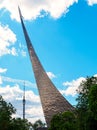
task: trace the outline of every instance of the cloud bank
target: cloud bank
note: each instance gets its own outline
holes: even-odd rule
[[[95,4],[97,4],[97,0],[87,0],[88,4],[91,6]]]
[[[11,55],[16,56],[20,55],[24,57],[25,55],[26,57],[26,53],[25,49],[26,47],[21,44],[20,43],[18,49],[15,47],[17,39],[16,34],[12,31],[8,25],[4,25],[0,23],[0,57],[6,55]]]
[[[13,32],[8,26],[8,25],[5,26],[0,23],[0,56],[8,54],[17,55],[16,49],[12,46],[15,44],[15,43],[17,39],[16,40],[16,36]]]
[[[21,85],[24,85],[25,83],[25,87],[27,87],[36,88],[36,84],[26,80],[14,79],[9,77],[1,76],[0,77],[2,82],[6,82],[13,83]]]
[[[81,82],[86,80],[86,78],[82,77],[79,78],[75,80],[73,80],[69,82],[67,81],[63,83],[63,85],[65,88],[65,90],[60,90],[60,91],[63,95],[70,96],[68,95],[75,96],[77,94],[77,90],[80,85]],[[94,74],[96,75],[92,75],[95,77],[97,77],[97,74]]]
[[[44,16],[49,14],[51,17],[55,19],[60,18],[60,17],[68,12],[70,7],[71,6],[76,3],[78,3],[78,0],[1,0],[0,3],[0,9],[4,9],[3,10],[2,14],[4,14],[4,12],[9,11],[10,13],[11,20],[12,19],[17,19],[15,20],[19,21],[18,6],[19,5],[21,9],[23,15],[26,20],[36,19],[38,17],[44,17]],[[97,4],[97,0],[86,0],[88,4],[88,5],[93,6],[91,5]]]
[[[51,72],[47,72],[48,77],[51,79],[56,78],[56,76]]]
[[[22,111],[23,106],[22,102],[23,98],[23,93],[24,93],[22,89],[21,89],[19,85],[22,85],[22,87],[25,81],[25,87],[30,87],[32,88],[31,90],[27,90],[27,88],[25,88],[26,92],[25,90],[26,107],[25,116],[26,114],[26,120],[27,118],[30,122],[34,123],[36,120],[41,119],[44,123],[45,121],[41,105],[39,95],[38,95],[34,93],[32,89],[34,88],[36,88],[36,84],[32,83],[29,81],[27,81],[16,79],[11,78],[3,76],[0,76],[0,95],[2,95],[2,96],[7,102],[11,102],[14,107],[15,107],[17,111],[15,115],[12,116],[15,117],[21,117],[22,119],[23,113],[23,109]],[[2,73],[2,74],[6,72],[8,70],[4,68],[0,68],[0,73]],[[9,85],[9,83],[13,83],[13,85]],[[7,85],[3,85],[5,84],[6,81],[7,83]]]
[[[69,82],[68,81],[63,83],[63,87],[64,86],[67,88],[64,90],[59,91],[64,95],[64,93],[67,97],[68,95],[75,96],[77,93],[77,91],[76,91],[78,88],[81,82],[85,80],[85,78],[83,77],[81,77],[75,80],[73,80]]]
[[[25,18],[25,19],[29,20],[32,19],[36,19],[38,17],[42,17],[48,14],[55,19],[60,17],[64,14],[65,14],[69,11],[69,7],[73,5],[73,4],[78,2],[78,0],[20,0],[22,1],[16,0],[18,1],[14,0],[13,1],[9,0],[1,0],[0,7],[0,9],[4,9],[10,12],[10,15],[12,19],[20,20],[19,19],[18,12],[17,6],[18,8],[18,4],[21,7],[22,13]]]
[[[7,69],[0,68],[0,73],[4,73],[8,70]]]
[[[39,119],[43,120],[41,121],[45,121],[44,118],[42,108],[40,103],[40,99],[38,95],[36,95],[33,91],[29,90],[28,89],[25,93],[26,105],[26,109],[25,113],[26,113],[25,115],[27,119],[33,123],[34,122]],[[23,96],[23,92],[20,88],[19,85],[12,86],[8,85],[4,87],[1,87],[0,85],[0,95],[2,95],[4,99],[8,102],[11,102],[13,105],[17,110],[16,115],[13,116],[15,117],[21,117],[21,119],[23,115],[22,106],[23,108],[22,102]]]

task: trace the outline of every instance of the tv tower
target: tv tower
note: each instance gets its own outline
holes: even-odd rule
[[[23,92],[23,119],[25,119],[25,102],[26,104],[25,95],[25,83],[24,81]]]

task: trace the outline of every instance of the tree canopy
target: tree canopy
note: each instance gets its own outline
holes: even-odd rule
[[[38,128],[42,127],[41,128],[45,127],[45,122],[44,124],[41,120],[37,120],[32,126],[34,130],[38,130],[36,129]]]
[[[68,111],[66,112],[65,112],[54,115],[51,121],[51,125],[49,129],[50,130],[75,130],[76,128],[76,117],[74,113]]]
[[[11,120],[12,120],[12,116],[11,118],[12,114],[13,114],[17,111],[16,110],[11,103],[9,103],[5,102],[3,98],[2,97],[1,95],[0,97],[0,130],[5,130],[9,129]]]
[[[79,94],[77,99],[76,99],[78,102],[76,108],[78,116],[78,118],[79,130],[96,130],[97,128],[97,77],[87,77],[85,81],[81,81],[83,82],[81,83],[78,90]]]
[[[77,103],[75,110],[75,112],[71,113],[73,112],[65,112],[54,115],[51,121],[51,125],[49,129],[50,130],[97,130],[97,77],[87,77],[86,80],[82,81],[77,91],[78,92]]]
[[[27,121],[29,120],[24,119],[26,120],[24,120],[20,118],[12,118],[12,114],[15,114],[16,110],[11,103],[8,103],[5,101],[4,100],[1,95],[0,97],[0,130],[29,130],[30,126],[32,126],[32,124]]]

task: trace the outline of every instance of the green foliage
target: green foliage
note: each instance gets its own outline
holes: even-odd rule
[[[15,114],[16,110],[11,103],[8,103],[5,101],[4,100],[1,95],[0,97],[0,130],[29,130],[30,126],[31,126],[33,125],[26,120],[27,119],[24,120],[20,118],[12,118],[12,114]]]
[[[0,97],[0,130],[8,130],[10,126],[9,124],[10,124],[12,117],[11,119],[11,115],[15,113],[16,110],[14,108],[11,103],[9,103],[5,102],[3,98],[2,97],[1,95]]]
[[[26,120],[24,120],[20,118],[18,118],[14,119],[16,118],[12,119],[11,123],[10,124],[10,130],[29,130],[30,126],[32,126],[32,124],[27,121],[29,120],[24,119]]]
[[[91,113],[92,113],[94,118],[97,120],[97,84],[95,85],[93,85],[90,90],[89,93],[89,107],[91,111]]]
[[[72,112],[66,111],[68,112],[65,112],[54,115],[51,121],[51,125],[49,129],[50,130],[75,130],[76,128],[76,117]]]
[[[97,115],[96,111],[97,113],[96,109],[97,111],[97,95],[96,97],[97,91],[97,77],[87,77],[85,81],[82,81],[82,82],[79,87],[79,91],[78,89],[79,94],[77,99],[78,103],[76,107],[78,116],[78,122],[79,130],[96,130],[97,128],[97,121],[96,119]],[[93,115],[95,115],[95,119],[94,117]]]
[[[50,130],[97,130],[97,77],[87,77],[86,80],[82,81],[82,82],[79,87],[78,92],[78,98],[76,99],[78,102],[76,106],[76,114],[69,112],[61,113],[54,116],[51,121],[51,125],[49,129]]]
[[[82,81],[82,83],[80,85],[78,90],[77,90],[79,94],[77,99],[75,99],[79,102],[78,103],[76,107],[77,109],[81,109],[80,108],[84,110],[85,112],[88,108],[89,104],[88,98],[89,100],[89,92],[92,86],[96,84],[97,82],[97,77],[87,77],[85,81]]]
[[[37,130],[37,128],[42,127],[40,128],[45,127],[45,122],[44,124],[41,120],[37,120],[32,126],[34,130]]]

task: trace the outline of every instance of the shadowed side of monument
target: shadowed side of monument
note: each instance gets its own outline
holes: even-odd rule
[[[20,9],[19,7],[19,13],[20,17],[23,30],[23,31],[25,38],[29,54],[32,65],[33,70],[34,72],[36,83],[38,88],[41,101],[44,114],[48,128],[50,126],[50,122],[53,116],[54,115],[61,112],[68,111],[73,111],[74,109],[74,108],[61,94],[57,89],[49,78],[44,69],[37,55],[36,54],[36,53],[33,47],[29,37],[23,21]]]

